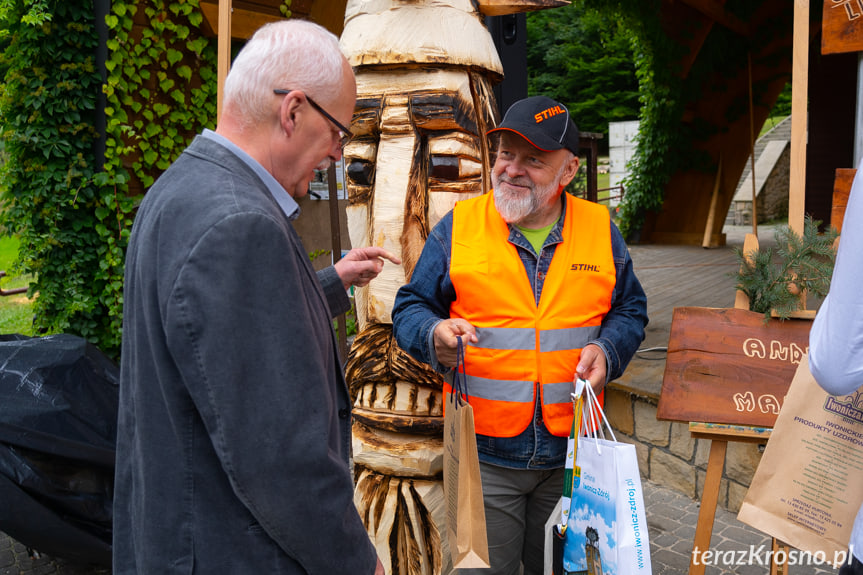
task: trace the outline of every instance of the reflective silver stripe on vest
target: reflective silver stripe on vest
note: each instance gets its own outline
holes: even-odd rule
[[[475,346],[487,349],[508,350],[535,350],[536,331],[532,328],[499,328],[477,327],[476,332],[479,342]]]
[[[565,328],[549,330],[545,330],[540,333],[540,352],[546,352],[560,351],[583,348],[588,342],[596,338],[599,334],[600,330],[600,326],[586,326],[582,327]]]
[[[564,404],[572,404],[572,399],[571,394],[574,390],[574,386],[573,382],[563,382],[559,383],[549,383],[543,385],[543,405]]]
[[[534,382],[527,381],[496,380],[467,375],[467,381],[466,392],[469,397],[476,397],[487,400],[504,401],[528,403],[533,403]]]
[[[479,342],[471,345],[487,349],[510,350],[520,350],[527,351],[535,349],[535,330],[531,328],[499,328],[477,327],[476,331]],[[600,331],[600,326],[579,327],[544,330],[540,332],[540,352],[549,352],[583,348],[590,341],[596,338]]]
[[[533,395],[534,383],[529,381],[494,380],[467,375],[467,392],[469,397],[476,397],[488,400],[528,403],[533,401]],[[543,405],[568,404],[572,402],[571,394],[574,388],[573,382],[562,382],[543,385]]]

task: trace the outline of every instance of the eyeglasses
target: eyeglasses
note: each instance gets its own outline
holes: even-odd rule
[[[318,111],[338,129],[340,141],[340,147],[343,149],[353,136],[353,133],[346,127],[339,122],[321,106],[305,93],[304,94],[310,105]],[[294,90],[288,89],[273,89],[274,93],[280,95],[285,95]]]

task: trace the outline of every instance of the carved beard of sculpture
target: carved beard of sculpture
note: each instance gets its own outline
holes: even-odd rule
[[[377,70],[357,69],[358,97],[351,128],[355,136],[344,151],[348,197],[348,224],[352,245],[379,245],[401,255],[403,266],[389,266],[367,287],[358,289],[355,295],[359,331],[348,358],[346,373],[354,403],[353,449],[357,483],[355,502],[388,573],[448,573],[451,569],[449,546],[442,534],[445,523],[442,486],[443,448],[442,380],[438,374],[402,351],[392,337],[391,311],[396,292],[409,279],[431,227],[461,199],[478,195],[490,187],[489,153],[483,133],[494,125],[493,96],[488,78],[465,68],[425,68]]]

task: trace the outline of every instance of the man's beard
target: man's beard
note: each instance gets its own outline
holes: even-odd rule
[[[554,179],[545,187],[540,187],[535,184],[526,175],[511,179],[504,172],[492,178],[495,206],[497,210],[506,222],[517,224],[536,212],[558,194],[560,180],[566,167],[564,163]],[[502,190],[500,183],[509,183],[513,185],[529,187],[529,194],[513,194]]]

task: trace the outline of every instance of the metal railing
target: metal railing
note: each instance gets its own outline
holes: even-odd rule
[[[610,205],[615,199],[618,204],[622,200],[625,192],[625,188],[621,183],[615,186],[597,189],[597,196],[596,203],[600,203]],[[573,194],[573,195],[582,199],[588,199],[588,190],[583,190]],[[605,197],[600,197],[602,192],[611,192]]]
[[[26,293],[28,290],[27,286],[20,288],[16,288],[5,290],[0,287],[0,296],[8,296],[22,293]],[[5,271],[0,271],[0,279],[7,276]]]

